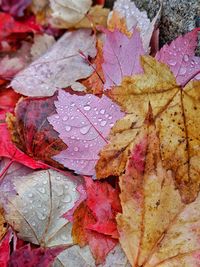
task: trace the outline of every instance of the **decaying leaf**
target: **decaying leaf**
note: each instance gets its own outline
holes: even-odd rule
[[[23,16],[24,15],[24,11],[28,6],[31,2],[31,0],[17,0],[19,1],[11,0],[1,0],[0,5],[1,9],[6,12],[9,13],[14,16],[19,17]]]
[[[2,208],[0,206],[0,242],[7,231],[7,227],[6,222],[4,216],[4,212]]]
[[[104,61],[102,66],[105,79],[104,89],[111,88],[113,86],[120,85],[122,80],[125,76],[129,76],[135,74],[141,73],[142,69],[140,63],[140,56],[144,54],[142,43],[139,32],[137,30],[133,30],[132,35],[130,38],[117,29],[113,32],[108,30],[104,30],[106,37],[105,42],[103,48],[103,57]]]
[[[46,171],[40,171],[29,174],[26,176],[18,177],[14,180],[15,192],[5,192],[4,188],[1,188],[1,202],[5,211],[5,217],[7,221],[13,228],[17,232],[19,237],[24,240],[45,247],[50,247],[63,244],[68,245],[72,244],[72,241],[67,232],[71,233],[71,227],[68,221],[61,216],[72,208],[77,199],[79,194],[76,190],[77,184],[80,183],[80,177],[74,177],[71,175],[65,176],[55,171],[48,170]]]
[[[77,80],[81,79],[86,78],[93,73],[93,69],[88,63],[83,60],[79,52],[81,49],[87,57],[95,58],[96,52],[96,43],[95,36],[91,34],[91,30],[77,30],[77,31],[65,33],[45,54],[31,64],[31,65],[21,72],[12,80],[11,85],[16,91],[24,95],[31,96],[52,96],[58,88],[64,88],[71,85],[73,86]],[[74,85],[73,89],[76,87]]]
[[[91,267],[95,267],[96,265],[90,250],[88,246],[81,248],[79,246],[75,245],[67,249],[58,256],[56,261],[53,266],[54,267],[72,267],[77,266],[86,267],[90,266]],[[127,258],[122,250],[120,245],[117,245],[108,255],[106,258],[105,263],[98,265],[98,267],[130,267],[130,265]]]
[[[28,155],[36,160],[40,160],[46,163],[56,167],[61,167],[61,165],[56,162],[52,159],[52,156],[57,155],[61,151],[67,147],[63,141],[59,138],[57,133],[50,124],[47,119],[48,116],[55,113],[55,109],[54,102],[56,100],[56,96],[46,98],[31,98],[21,99],[18,103],[15,109],[15,116],[10,113],[7,117],[8,126],[12,136],[12,140],[16,145],[20,149]]]
[[[123,80],[122,85],[114,88],[109,93],[110,97],[118,103],[129,115],[117,123],[113,129],[110,138],[111,143],[107,145],[100,155],[100,159],[96,168],[98,177],[105,177],[109,175],[119,175],[123,172],[126,160],[130,150],[130,145],[134,143],[134,139],[140,130],[147,112],[150,101],[152,107],[156,125],[159,135],[161,147],[161,154],[165,168],[173,170],[178,188],[180,189],[183,201],[187,202],[194,200],[199,190],[200,181],[199,176],[200,171],[198,163],[200,159],[199,145],[199,132],[198,127],[200,124],[200,120],[197,115],[200,109],[199,94],[200,81],[191,82],[183,89],[176,84],[176,79],[166,65],[158,62],[154,59],[150,57],[142,57],[142,65],[144,69],[144,74],[128,77]],[[101,174],[101,168],[103,169]]]
[[[80,96],[71,94],[60,90],[58,95],[58,99],[55,103],[57,114],[50,117],[48,119],[58,133],[61,139],[67,144],[68,148],[53,158],[60,163],[79,174],[90,175],[94,175],[94,168],[98,158],[98,154],[101,148],[108,142],[106,138],[111,128],[117,120],[121,118],[123,115],[118,106],[115,104],[105,96],[99,98],[91,94]]]
[[[42,267],[51,267],[54,261],[58,254],[62,252],[64,248],[60,247],[50,248],[41,248],[31,249],[30,245],[27,245],[13,252],[10,258],[8,263],[8,267],[21,266],[31,267],[35,266]]]
[[[200,57],[195,56],[195,50],[197,46],[198,34],[199,28],[198,28],[182,36],[180,36],[176,39],[169,45],[168,44],[164,45],[160,51],[156,54],[156,59],[159,61],[167,64],[173,73],[176,78],[177,83],[181,85],[181,86],[185,86],[189,81],[197,76],[200,72]]]
[[[69,1],[63,0],[58,1],[54,0],[50,0],[50,4],[52,11],[53,22],[52,22],[54,26],[62,25],[62,28],[68,28],[72,27],[80,21],[85,15],[88,11],[92,4],[92,0],[67,0]],[[62,24],[64,23],[64,27]]]
[[[125,174],[120,177],[120,183],[121,193],[120,197],[122,206],[122,213],[117,216],[118,227],[120,234],[120,242],[132,266],[154,267],[158,266],[163,267],[173,266],[181,267],[186,266],[197,267],[200,263],[200,232],[199,234],[200,216],[199,208],[200,202],[200,194],[195,201],[189,204],[184,204],[181,200],[181,196],[175,186],[173,179],[172,172],[165,169],[161,160],[159,138],[157,134],[155,126],[148,120],[142,128],[141,132],[136,138],[136,144],[133,149],[127,165]]]
[[[138,27],[136,28],[140,31],[144,49],[145,53],[149,51],[149,46],[150,42],[155,26],[156,23],[160,15],[161,11],[161,6],[160,9],[151,23],[150,20],[147,15],[147,11],[140,11],[136,6],[134,2],[135,1],[127,0],[116,0],[114,4],[113,10],[110,14],[109,17],[112,19],[113,14],[115,17],[115,11],[121,17],[125,19],[126,23],[127,29],[130,32],[133,28]]]

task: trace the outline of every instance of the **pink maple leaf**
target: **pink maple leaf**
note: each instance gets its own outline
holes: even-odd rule
[[[124,76],[130,76],[134,74],[138,74],[143,72],[140,63],[140,56],[145,54],[144,50],[141,37],[139,32],[134,28],[133,33],[130,38],[121,32],[117,29],[115,29],[114,32],[108,30],[104,30],[106,37],[103,49],[103,54],[104,62],[102,66],[104,74],[105,80],[104,89],[108,89],[113,86],[120,84]]]
[[[185,86],[190,80],[195,79],[193,78],[200,79],[196,76],[200,73],[200,57],[196,57],[195,54],[195,50],[197,46],[198,32],[200,28],[197,28],[183,36],[179,36],[178,38],[173,41],[172,41],[170,45],[167,44],[162,47],[160,51],[156,54],[156,59],[168,65],[175,76],[178,84],[182,86]]]
[[[54,129],[59,133],[59,136],[68,146],[67,150],[62,151],[61,153],[53,157],[53,158],[66,167],[73,170],[77,173],[87,175],[94,175],[95,171],[94,167],[98,159],[98,154],[102,147],[108,143],[107,136],[111,128],[117,120],[123,117],[124,113],[121,112],[117,104],[113,103],[108,97],[104,96],[101,98],[96,97],[98,96],[88,94],[83,96],[73,95],[63,91],[59,91],[58,99],[55,103],[57,114],[53,115],[48,118],[49,122],[53,125]]]

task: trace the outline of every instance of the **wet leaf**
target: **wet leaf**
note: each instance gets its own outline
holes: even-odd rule
[[[129,114],[114,127],[110,137],[111,143],[107,145],[100,155],[100,159],[96,168],[98,177],[103,177],[114,174],[119,174],[123,172],[127,158],[129,154],[131,145],[134,145],[134,139],[140,130],[147,112],[150,101],[152,107],[156,125],[159,135],[161,146],[161,154],[165,168],[173,170],[177,186],[180,190],[184,202],[193,201],[197,195],[200,182],[199,175],[200,170],[198,163],[200,156],[198,148],[199,146],[199,136],[198,125],[200,125],[199,117],[197,115],[200,108],[199,101],[199,82],[195,81],[190,83],[183,89],[176,84],[175,78],[167,66],[150,57],[142,57],[142,63],[145,74],[137,75],[130,77],[124,79],[121,86],[113,88],[109,93],[110,97],[118,103]],[[101,168],[103,169],[101,174]]]
[[[17,232],[19,237],[24,240],[44,247],[50,247],[63,244],[68,245],[72,244],[72,241],[66,233],[71,232],[71,227],[68,221],[61,216],[65,213],[70,209],[71,209],[78,198],[78,193],[76,190],[77,184],[80,183],[80,178],[71,176],[72,175],[65,176],[55,171],[48,170],[46,171],[39,171],[20,177],[14,180],[15,192],[5,192],[4,188],[1,188],[1,202],[5,210],[5,216],[7,221],[13,228]]]
[[[159,138],[154,125],[149,121],[143,127],[136,139],[136,145],[134,146],[128,162],[125,173],[120,178],[122,213],[117,216],[118,227],[120,234],[120,242],[132,266],[154,267],[157,266],[192,266],[196,267],[199,266],[200,245],[199,240],[199,227],[200,215],[199,211],[200,197],[199,195],[196,200],[190,204],[185,204],[181,201],[181,197],[174,183],[172,173],[164,168],[160,154],[160,147]]]
[[[103,48],[103,56],[104,62],[102,66],[105,79],[104,89],[111,88],[113,86],[120,85],[122,80],[126,76],[128,76],[142,72],[142,68],[140,64],[140,56],[144,54],[142,43],[139,32],[137,30],[133,30],[132,36],[130,38],[116,29],[112,32],[108,30],[104,30],[106,37],[105,42]]]
[[[199,28],[198,28],[182,36],[180,36],[176,39],[169,45],[167,44],[162,47],[162,48],[156,55],[157,60],[159,61],[167,64],[173,73],[176,78],[177,83],[181,85],[181,86],[185,86],[188,82],[200,73],[200,58],[196,56],[195,55],[195,50],[197,46],[198,34]]]
[[[56,167],[61,167],[61,165],[56,163],[52,158],[52,156],[57,155],[61,151],[67,147],[58,136],[57,132],[53,128],[48,121],[47,117],[55,112],[54,101],[56,100],[56,96],[48,98],[31,98],[21,99],[17,105],[15,111],[15,117],[11,113],[7,118],[8,125],[11,133],[13,142],[17,145],[17,147],[23,151],[28,155],[36,160],[40,160],[46,163]]]
[[[0,242],[7,231],[7,227],[6,222],[4,216],[4,212],[2,208],[0,206]]]
[[[86,78],[93,73],[93,69],[88,63],[83,60],[79,52],[80,50],[83,51],[86,56],[91,58],[95,57],[96,53],[96,45],[95,36],[91,34],[91,30],[77,30],[77,31],[65,33],[51,48],[48,52],[35,61],[27,68],[21,72],[12,80],[11,84],[14,89],[18,92],[24,95],[31,96],[52,96],[58,88],[63,88],[72,85],[74,90],[76,87],[76,81],[80,79]]]
[[[79,174],[90,175],[94,175],[94,168],[98,158],[98,154],[101,148],[108,142],[106,138],[112,126],[113,126],[117,119],[121,118],[123,115],[118,106],[111,101],[105,96],[99,98],[93,95],[89,95],[80,96],[71,94],[63,91],[59,91],[58,99],[55,103],[57,114],[50,117],[48,119],[58,133],[61,139],[67,144],[68,148],[53,158],[60,163]]]
[[[0,243],[0,266],[2,267],[6,267],[9,265],[7,265],[9,260],[10,254],[10,244],[11,236],[11,232],[9,231],[2,241]]]
[[[31,267],[35,266],[42,267],[48,267],[52,266],[52,264],[59,253],[60,254],[63,250],[65,248],[60,247],[50,248],[41,248],[31,249],[30,245],[27,245],[13,252],[8,263],[8,267],[22,266]]]

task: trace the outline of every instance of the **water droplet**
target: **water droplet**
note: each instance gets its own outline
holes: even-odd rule
[[[37,213],[37,216],[39,220],[45,220],[46,219],[46,215],[39,213]]]
[[[189,56],[185,54],[183,58],[185,62],[188,62],[189,58]]]
[[[55,179],[59,181],[61,180],[61,177],[59,176],[58,175]]]
[[[41,188],[43,187],[39,188],[38,187],[38,191],[44,194],[45,192],[46,194],[46,192],[45,188]]]
[[[66,195],[64,199],[62,199],[62,202],[66,202],[67,203],[71,202],[72,198],[70,195]]]
[[[106,114],[105,117],[108,118],[109,116],[109,114]]]
[[[107,122],[108,121],[103,121],[99,124],[102,126],[105,126]]]
[[[65,127],[66,131],[70,132],[69,131],[71,130],[71,126],[68,125]]]
[[[112,123],[111,122],[110,127],[113,127],[115,125]]]
[[[64,116],[63,119],[63,121],[67,121],[68,120],[68,116]]]
[[[185,67],[181,67],[180,72],[179,70],[179,75],[184,75],[186,72],[186,68]]]
[[[47,180],[45,180],[42,182],[45,186],[47,184]]]
[[[79,151],[78,147],[74,147],[74,151],[77,152]]]
[[[64,185],[65,190],[66,189],[69,189],[69,186],[68,185]]]
[[[71,103],[71,105],[69,106],[74,107],[75,105],[75,103]]]
[[[69,119],[73,120],[74,118],[74,116],[73,116]]]
[[[76,190],[76,188],[73,188],[72,191],[75,192]]]
[[[85,105],[83,109],[86,111],[88,111],[92,108],[88,105]]]
[[[100,112],[100,114],[104,115],[105,113],[105,109],[101,109]]]
[[[168,61],[169,65],[174,66],[175,66],[177,62],[173,59]]]
[[[113,116],[109,116],[108,120],[109,118],[111,121],[112,117]]]
[[[59,115],[55,115],[55,118],[58,119],[59,119]]]
[[[75,140],[75,136],[71,136],[72,141],[74,138]]]
[[[88,148],[88,144],[87,145],[86,143],[85,148]]]
[[[32,224],[32,226],[36,226],[36,223],[34,221],[30,224]]]
[[[29,198],[32,198],[33,196],[32,192],[31,194],[30,192],[28,195]]]
[[[193,65],[194,67],[195,62],[193,59],[191,62],[192,67]]]
[[[80,129],[81,134],[85,135],[86,134],[87,134],[91,127],[90,125],[86,126],[85,126]]]

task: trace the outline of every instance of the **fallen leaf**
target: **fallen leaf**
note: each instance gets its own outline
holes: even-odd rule
[[[7,231],[7,227],[8,229],[4,216],[4,212],[2,208],[0,206],[0,242]]]
[[[117,232],[116,222],[115,218],[117,213],[121,211],[121,207],[119,199],[119,191],[106,182],[102,183],[98,181],[94,181],[89,177],[85,177],[85,183],[87,195],[86,203],[95,218],[95,222],[88,223],[86,228],[106,235],[109,235],[114,238],[118,239],[118,230]]]
[[[73,85],[78,80],[89,77],[93,72],[93,68],[84,61],[79,53],[80,50],[83,51],[86,56],[91,58],[95,57],[96,53],[96,45],[95,36],[91,34],[91,30],[77,30],[77,31],[65,33],[50,49],[50,50],[34,62],[27,68],[21,72],[12,80],[11,85],[14,89],[16,91],[24,95],[31,96],[52,96],[58,88],[64,88],[68,86]]]
[[[32,0],[31,3],[31,4],[30,8],[32,12],[36,15],[38,14],[36,13],[42,13],[42,11],[46,9],[49,4],[49,0]]]
[[[10,242],[12,234],[10,230],[0,243],[0,266],[3,267],[7,267],[8,265],[8,263],[10,255]]]
[[[121,86],[113,88],[109,93],[110,97],[118,103],[129,115],[126,117],[114,127],[110,137],[110,142],[101,153],[99,162],[97,164],[97,177],[104,177],[115,174],[121,175],[123,171],[125,163],[129,154],[130,148],[134,143],[134,139],[140,130],[148,110],[149,101],[153,109],[153,113],[161,144],[161,153],[165,168],[173,170],[175,177],[177,187],[179,188],[184,202],[189,202],[195,199],[197,195],[200,182],[198,162],[200,157],[198,148],[199,144],[199,136],[198,125],[200,125],[199,117],[196,115],[200,109],[199,100],[199,81],[190,82],[183,90],[177,83],[175,78],[167,66],[150,57],[142,57],[142,63],[144,70],[144,74],[132,76],[124,79]],[[116,165],[120,162],[120,157],[123,158],[122,164]]]
[[[4,88],[0,90],[0,110],[3,110],[9,112],[13,112],[15,106],[20,97],[20,95],[16,93],[16,92],[9,88]]]
[[[152,35],[155,28],[155,25],[160,15],[162,6],[160,8],[154,19],[151,22],[147,15],[147,11],[140,11],[136,6],[134,2],[135,1],[127,0],[116,0],[114,4],[113,10],[110,14],[109,17],[112,19],[113,14],[116,12],[120,16],[125,19],[126,23],[127,29],[129,32],[133,30],[132,29],[136,27],[140,32],[144,49],[146,53],[149,51],[149,46]]]
[[[49,170],[46,171],[39,171],[20,177],[14,180],[14,184],[16,192],[4,192],[4,188],[1,188],[1,202],[5,212],[6,221],[12,226],[14,230],[18,232],[19,237],[24,240],[43,247],[50,247],[60,245],[68,245],[72,244],[72,240],[68,237],[67,232],[71,233],[71,227],[68,221],[61,216],[72,208],[78,197],[78,193],[75,189],[80,181],[80,177],[75,177],[71,175],[65,176],[55,171]]]
[[[132,34],[130,38],[116,29],[114,32],[108,30],[104,30],[106,37],[103,48],[103,56],[104,62],[102,66],[105,79],[104,89],[108,89],[113,86],[120,85],[122,80],[125,76],[129,76],[135,74],[142,73],[142,68],[140,64],[140,56],[144,54],[142,43],[139,32],[135,29]]]
[[[62,25],[62,21],[64,23],[64,27],[67,28],[73,27],[75,23],[76,24],[84,17],[90,8],[92,4],[92,0],[70,0],[68,1],[62,0],[58,2],[54,0],[50,0],[50,6],[52,10],[53,24],[54,26],[60,24]]]
[[[40,27],[36,24],[33,18],[30,18],[22,22],[19,22],[17,21],[10,15],[9,14],[0,12],[0,41],[4,40],[7,37],[12,34],[17,33],[15,34],[34,32],[38,32],[40,31]]]
[[[41,248],[31,249],[30,245],[27,245],[13,252],[10,258],[8,263],[8,267],[22,266],[31,267],[35,266],[40,267],[48,267],[52,266],[52,264],[57,256],[59,254],[63,251],[64,247],[46,248]]]
[[[99,39],[97,42],[97,53],[96,57],[92,63],[93,64],[95,65],[95,70],[92,74],[92,75],[87,78],[86,80],[82,81],[82,84],[87,88],[87,92],[90,93],[92,93],[96,95],[102,95],[103,91],[104,83],[105,81],[102,68],[103,60],[103,54],[102,47],[103,49],[103,44]]]
[[[197,28],[190,32],[185,34],[184,36],[179,36],[176,40],[172,41],[170,45],[167,44],[162,47],[160,51],[156,54],[156,59],[159,61],[164,63],[168,65],[171,70],[176,78],[177,83],[182,86],[185,86],[190,80],[195,78],[196,75],[200,73],[200,58],[196,56],[195,55],[195,50],[197,46],[198,34],[198,30],[199,32],[200,28]]]
[[[60,154],[52,158],[77,173],[87,175],[92,175],[95,173],[94,168],[98,158],[98,154],[101,148],[108,142],[106,138],[112,126],[113,126],[117,119],[120,119],[123,115],[118,106],[116,105],[105,96],[99,98],[91,94],[82,96],[75,95],[59,90],[58,99],[55,103],[57,114],[48,118],[49,122],[53,125],[54,129],[58,132],[60,137],[68,147],[67,150],[62,151]]]
[[[165,266],[199,266],[200,262],[199,225],[200,215],[199,211],[200,197],[199,195],[196,200],[190,204],[185,204],[181,201],[181,197],[178,190],[176,189],[171,171],[167,171],[163,166],[160,151],[160,144],[158,134],[152,121],[147,120],[136,140],[136,144],[133,148],[132,153],[127,164],[125,174],[120,177],[120,183],[121,193],[120,197],[122,206],[122,213],[117,216],[118,227],[120,234],[120,242],[132,266],[142,266],[146,267]]]
[[[16,17],[20,17],[24,15],[24,11],[28,6],[31,2],[31,0],[18,0],[17,2],[14,0],[1,0],[0,6],[2,10]]]
[[[46,98],[31,98],[21,99],[18,103],[15,109],[15,116],[11,114],[7,115],[7,119],[8,127],[12,136],[12,140],[16,145],[17,147],[28,155],[36,160],[39,160],[58,168],[62,166],[53,160],[51,156],[57,155],[61,151],[67,147],[59,137],[57,132],[53,128],[48,121],[47,117],[55,112],[54,100],[56,100],[56,96]]]
[[[36,161],[18,149],[15,145],[11,140],[10,134],[5,123],[0,123],[0,134],[1,132],[0,141],[0,157],[4,157],[12,159],[12,161],[20,162],[20,163],[33,169],[44,168],[46,168],[46,165],[42,163]]]
[[[33,60],[35,60],[41,56],[45,53],[47,52],[47,50],[51,48],[55,42],[55,38],[53,36],[46,34],[35,34],[34,37],[34,42],[31,48],[32,61]]]
[[[106,257],[110,251],[114,248],[118,241],[118,240],[111,238],[110,236],[99,233],[98,232],[87,229],[87,225],[91,223],[95,223],[95,218],[85,202],[82,202],[79,206],[74,213],[73,224],[72,232],[73,240],[75,244],[79,244],[82,247],[88,244],[92,253],[92,254],[95,259],[96,264],[99,264],[104,262]]]
[[[88,266],[92,267],[96,267],[96,265],[90,250],[88,246],[81,248],[76,245],[69,248],[64,251],[57,257],[57,261],[54,263],[53,267],[68,267],[81,266],[88,267]],[[100,267],[114,267],[112,266],[119,267],[130,267],[130,265],[123,251],[120,246],[121,245],[117,245],[114,249],[110,251],[106,258],[105,263],[98,265]]]

